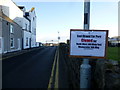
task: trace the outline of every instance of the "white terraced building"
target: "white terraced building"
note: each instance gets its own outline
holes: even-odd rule
[[[14,35],[12,41],[10,41],[10,39],[8,39],[10,44],[7,45],[9,46],[11,43],[12,42],[12,45],[19,45],[15,47],[17,48],[11,48],[16,50],[12,50],[14,51],[23,49],[32,48],[37,46],[36,39],[36,17],[35,8],[31,8],[31,10],[26,12],[25,7],[23,6],[18,6],[11,0],[0,0],[0,5],[1,9],[0,7],[1,12],[4,16],[5,17],[9,18],[9,21],[11,21],[10,24],[10,26],[12,22],[13,24],[13,28],[15,31],[14,27],[14,25],[16,29],[17,27],[18,24],[19,28],[21,27],[21,32],[22,30],[21,35],[22,33],[21,37],[17,38],[19,39],[18,41],[14,41],[17,35],[21,33],[17,33],[17,30],[16,31],[16,33],[12,34]],[[0,39],[0,45],[1,43],[0,47],[4,46],[4,42],[7,42],[4,40],[5,41],[1,40],[4,39],[2,38],[7,36],[4,35],[3,37],[1,34]],[[4,48],[3,52],[2,51],[2,49],[0,49],[0,53],[1,52],[3,53],[4,53],[4,50],[9,47],[5,47],[7,48],[4,47]],[[2,30],[1,32],[5,30],[1,29]],[[1,22],[0,24],[2,24],[2,20]],[[10,27],[8,27],[9,29],[10,31]],[[2,16],[1,18],[3,18]],[[18,44],[15,44],[16,43]],[[6,51],[5,52],[8,52]]]
[[[23,47],[24,49],[29,48],[36,47],[36,19],[35,8],[31,8],[31,10],[27,12],[26,11],[24,6],[19,6],[19,7],[24,13],[23,17],[24,15],[24,19],[25,17],[23,24],[24,22],[24,24],[23,28],[24,26],[23,31],[23,40],[24,42]]]

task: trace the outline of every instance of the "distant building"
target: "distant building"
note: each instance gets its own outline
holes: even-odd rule
[[[120,36],[116,36],[108,39],[109,45],[110,46],[120,46]]]

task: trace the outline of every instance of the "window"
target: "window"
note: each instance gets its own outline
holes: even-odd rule
[[[28,37],[26,37],[26,46],[28,46]]]
[[[27,31],[27,24],[25,24],[26,28]]]
[[[6,24],[8,25],[10,23],[7,22]]]
[[[10,38],[10,47],[13,48],[14,48],[14,38]]]
[[[34,18],[33,16],[33,20],[34,22]]]
[[[10,24],[10,33],[14,33],[14,29],[12,24]]]
[[[88,13],[85,13],[84,16],[84,24],[88,24]]]

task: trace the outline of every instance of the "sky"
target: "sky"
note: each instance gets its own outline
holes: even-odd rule
[[[83,29],[84,15],[84,4],[81,0],[81,2],[39,2],[41,1],[33,2],[20,2],[13,0],[17,5],[21,5],[26,7],[26,11],[29,11],[32,7],[36,7],[35,8],[37,19],[36,36],[37,43],[38,42],[46,43],[44,42],[48,41],[46,42],[51,42],[53,39],[53,42],[57,42],[58,40],[58,36],[60,36],[60,42],[66,42],[66,40],[70,38],[70,29]],[[90,11],[90,29],[101,30],[109,30],[109,37],[117,36],[118,34],[118,2],[91,2]]]

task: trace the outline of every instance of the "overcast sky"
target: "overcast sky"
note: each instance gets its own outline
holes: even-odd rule
[[[18,5],[23,5],[25,6],[27,10],[29,10],[33,7],[35,7],[37,18],[37,41],[41,42],[52,41],[50,40],[57,41],[58,33],[59,30],[59,36],[61,37],[60,41],[62,42],[68,40],[70,36],[70,29],[83,29],[84,10],[84,6],[83,2],[38,2],[21,2],[16,1],[15,3]],[[90,29],[105,30],[109,30],[109,37],[117,36],[118,34],[118,2],[91,2],[91,6],[90,13],[91,11],[90,18]],[[12,0],[14,1],[16,0]]]

